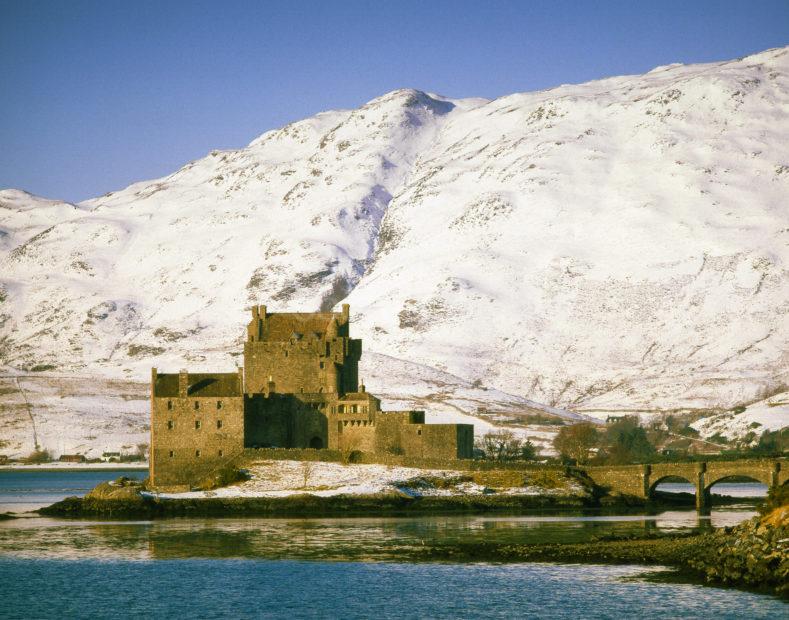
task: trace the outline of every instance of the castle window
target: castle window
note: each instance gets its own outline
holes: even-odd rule
[[[167,408],[168,410],[172,410],[173,406],[173,404],[171,400],[168,400],[167,404]]]
[[[202,456],[201,455],[201,451],[200,450],[196,450],[195,452],[195,456],[198,457]]]
[[[319,365],[321,369],[324,369],[325,365],[325,364],[322,360]]]
[[[170,450],[169,453],[169,457],[172,458],[175,456],[175,452],[172,450]]]
[[[168,430],[172,430],[174,427],[174,423],[172,420],[168,420],[167,424],[167,428]]]
[[[353,404],[355,405],[351,405],[351,413],[357,413],[358,411],[358,409],[357,405]]]
[[[288,357],[288,351],[284,351],[284,357]]]
[[[216,406],[217,409],[221,409],[222,407],[222,401],[217,401]]]
[[[223,456],[223,450],[219,449],[221,450],[218,450],[218,456],[221,457]]]
[[[339,405],[338,408],[338,413],[344,413],[345,411],[345,406],[343,405]]]
[[[222,420],[218,420],[217,419],[216,424],[217,429],[221,429],[223,424],[222,425]]]
[[[199,409],[199,401],[195,401],[194,404],[194,409],[197,410]]]
[[[418,429],[417,431],[417,435],[422,435],[422,429]]]
[[[199,420],[195,420],[195,429],[198,430],[201,428],[201,421]]]
[[[368,406],[363,406],[362,408],[362,412],[364,413],[368,413]]]

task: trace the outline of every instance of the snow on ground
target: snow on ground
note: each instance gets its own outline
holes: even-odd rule
[[[63,454],[81,454],[88,458],[99,458],[103,452],[137,453],[139,444],[149,444],[149,386],[141,382],[117,380],[94,376],[58,376],[43,373],[34,375],[14,376],[0,376],[0,453],[12,458],[22,458],[33,452],[37,441],[40,449],[48,450],[54,459]]]
[[[13,464],[0,465],[0,470],[30,470],[34,471],[63,470],[78,470],[82,471],[103,470],[140,470],[144,471],[149,468],[149,464],[136,462],[132,463],[106,463],[102,462],[94,463],[78,463],[53,461],[48,463],[34,464],[15,463]]]
[[[763,431],[775,431],[789,426],[789,391],[785,391],[750,405],[740,413],[728,412],[701,419],[690,425],[699,432],[702,437],[710,437],[719,434],[729,439],[741,438],[753,433],[752,443],[756,443]]]
[[[154,495],[163,498],[185,498],[282,497],[304,494],[326,497],[338,495],[367,495],[385,493],[398,493],[414,496],[478,495],[496,493],[513,495],[582,494],[586,491],[579,484],[569,481],[562,487],[548,489],[531,485],[494,489],[469,481],[469,471],[423,469],[370,464],[348,464],[294,461],[264,461],[250,466],[251,479],[242,483],[209,491],[196,491],[180,493],[158,493]],[[454,482],[447,488],[437,488],[429,482],[430,478]]]

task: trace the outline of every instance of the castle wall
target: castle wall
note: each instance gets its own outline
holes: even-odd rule
[[[383,448],[383,453],[400,454],[410,457],[437,459],[447,459],[472,458],[473,450],[473,425],[457,424],[447,424],[400,423],[386,426],[380,440],[379,449]]]
[[[247,447],[311,448],[310,447],[326,448],[329,442],[327,417],[324,412],[328,406],[326,400],[321,398],[321,394],[303,395],[311,398],[306,401],[293,395],[276,393],[266,396],[258,394],[245,396],[244,443]]]
[[[331,410],[329,417],[329,448],[338,450],[351,451],[374,452],[376,448],[376,442],[377,420],[379,415],[377,399],[364,393],[364,399],[354,400],[338,400],[330,404]]]
[[[361,341],[344,338],[324,339],[305,339],[289,342],[247,341],[244,350],[245,385],[247,393],[265,393],[270,376],[279,393],[340,393],[356,391],[358,384],[358,360],[361,353]]]
[[[360,419],[356,419],[346,420],[336,419],[335,423],[337,427],[336,442],[333,447],[330,443],[330,448],[347,451],[375,452],[376,428],[375,424],[372,420]]]
[[[376,433],[374,449],[375,453],[396,455],[405,453],[402,438],[402,431],[405,426],[412,424],[420,424],[424,423],[424,411],[386,411],[384,412],[379,412],[376,417]]]
[[[244,400],[241,396],[227,397],[153,397],[151,403],[151,464],[150,471],[152,485],[159,486],[196,483],[206,474],[242,451],[244,447]]]

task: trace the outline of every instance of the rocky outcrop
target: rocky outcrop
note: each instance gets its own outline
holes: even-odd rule
[[[708,536],[707,552],[701,556],[688,561],[689,566],[703,573],[708,581],[771,590],[783,596],[789,596],[789,504],[775,509],[764,517],[752,519],[734,528],[720,530]]]

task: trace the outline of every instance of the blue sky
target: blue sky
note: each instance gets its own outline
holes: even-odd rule
[[[492,97],[621,74],[645,72],[660,64],[719,61],[789,44],[789,0],[690,2],[502,1],[358,1],[220,2],[0,0],[0,188],[15,187],[48,197],[78,201],[146,179],[164,175],[211,150],[244,146],[262,132],[327,109],[356,107],[395,88],[412,87],[453,97]]]

